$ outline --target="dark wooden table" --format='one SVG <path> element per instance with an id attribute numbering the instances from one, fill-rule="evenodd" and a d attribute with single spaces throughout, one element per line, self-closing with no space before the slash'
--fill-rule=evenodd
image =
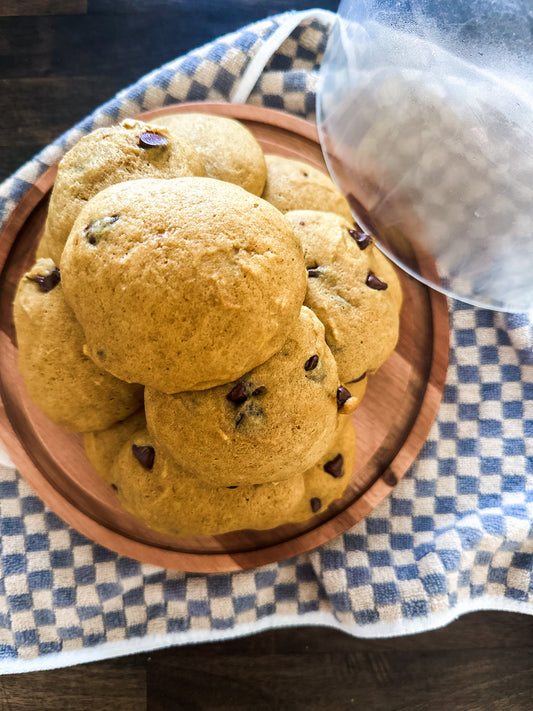
<path id="1" fill-rule="evenodd" d="M 236 640 L 182 647 L 63 669 L 0 678 L 0 710 L 5 711 L 342 711 L 350 709 L 370 711 L 530 711 L 533 707 L 533 618 L 513 614 L 489 612 L 471 614 L 441 630 L 409 637 L 381 640 L 361 640 L 326 628 L 304 628 L 270 631 Z"/>
<path id="2" fill-rule="evenodd" d="M 327 628 L 301 628 L 270 631 L 236 640 L 169 649 L 64 669 L 0 677 L 0 711 L 81 711 L 208 710 L 231 711 L 339 711 L 356 708 L 372 711 L 527 711 L 533 710 L 533 618 L 511 613 L 481 612 L 466 616 L 443 629 L 414 636 L 382 640 L 361 640 Z M 336 1 L 310 3 L 303 0 L 121 0 L 0 0 L 0 180 L 6 177 L 31 156 L 99 104 L 152 68 L 224 33 L 275 12 L 319 6 L 336 9 Z"/>

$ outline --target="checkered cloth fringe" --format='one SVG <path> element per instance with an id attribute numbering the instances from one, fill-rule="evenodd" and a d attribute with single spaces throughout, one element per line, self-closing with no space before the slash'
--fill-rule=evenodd
<path id="1" fill-rule="evenodd" d="M 4 455 L 0 456 L 0 673 L 60 666 L 171 645 L 233 637 L 276 626 L 313 624 L 328 625 L 355 635 L 372 637 L 402 634 L 434 628 L 469 610 L 487 608 L 533 612 L 533 373 L 532 326 L 528 316 L 500 314 L 450 301 L 451 357 L 442 407 L 416 463 L 387 499 L 368 518 L 344 534 L 313 552 L 257 569 L 230 574 L 189 574 L 166 570 L 124 558 L 94 543 L 65 524 L 41 502 Z M 259 74 L 248 103 L 285 110 L 313 120 L 317 72 L 334 15 L 322 12 L 300 16 L 291 13 L 269 18 L 221 38 L 154 71 L 117 96 L 41 152 L 0 187 L 0 227 L 33 182 L 85 133 L 142 111 L 173 103 L 193 100 L 230 101 L 239 94 L 240 79 L 253 75 L 253 61 L 277 32 L 281 40 L 288 22 L 295 27 Z"/>

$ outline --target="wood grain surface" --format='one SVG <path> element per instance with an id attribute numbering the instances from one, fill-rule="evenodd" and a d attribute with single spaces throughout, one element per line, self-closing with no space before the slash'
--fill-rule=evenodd
<path id="1" fill-rule="evenodd" d="M 215 711 L 531 711 L 533 684 L 533 618 L 511 613 L 479 612 L 468 615 L 445 628 L 411 637 L 379 640 L 358 639 L 336 630 L 318 627 L 273 630 L 240 639 L 175 648 L 68 668 L 0 678 L 0 711 Z"/>
<path id="2" fill-rule="evenodd" d="M 465 616 L 441 630 L 389 640 L 356 639 L 327 628 L 280 629 L 221 643 L 196 645 L 62 669 L 0 677 L 0 711 L 149 711 L 170 710 L 279 711 L 344 711 L 352 708 L 373 711 L 531 711 L 533 694 L 533 618 L 511 613 L 481 612 Z M 318 5 L 335 10 L 338 1 L 232 0 L 231 4 L 213 0 L 88 0 L 85 15 L 66 15 L 66 8 L 74 2 L 54 3 L 56 15 L 41 16 L 43 1 L 0 0 L 1 15 L 14 10 L 12 17 L 0 17 L 0 179 L 4 179 L 32 155 L 105 100 L 149 70 L 217 36 L 272 13 Z"/>

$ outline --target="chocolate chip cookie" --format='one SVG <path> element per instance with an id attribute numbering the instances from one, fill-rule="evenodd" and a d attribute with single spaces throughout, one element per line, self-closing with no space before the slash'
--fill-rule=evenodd
<path id="1" fill-rule="evenodd" d="M 266 154 L 267 178 L 262 197 L 278 208 L 281 212 L 285 213 L 291 210 L 318 210 L 336 213 L 352 221 L 352 214 L 347 200 L 337 188 L 329 176 L 316 168 L 301 161 L 273 154 Z"/>
<path id="2" fill-rule="evenodd" d="M 52 421 L 70 430 L 81 432 L 104 429 L 134 412 L 142 405 L 143 390 L 141 386 L 120 381 L 87 357 L 83 351 L 85 340 L 82 330 L 73 313 L 64 300 L 60 271 L 50 259 L 39 259 L 29 272 L 24 275 L 19 283 L 14 303 L 14 318 L 17 336 L 19 367 L 30 397 Z"/>
<path id="3" fill-rule="evenodd" d="M 212 487 L 188 472 L 166 452 L 159 447 L 147 430 L 141 430 L 131 437 L 122 448 L 111 469 L 111 483 L 122 506 L 155 530 L 176 535 L 213 535 L 246 528 L 267 529 L 277 526 L 290 520 L 291 511 L 298 506 L 305 493 L 303 477 L 294 477 L 287 481 L 257 485 L 249 484 L 236 487 Z"/>
<path id="4" fill-rule="evenodd" d="M 118 125 L 97 129 L 84 137 L 67 152 L 60 163 L 51 196 L 44 233 L 37 251 L 37 257 L 50 257 L 59 265 L 63 248 L 76 217 L 89 199 L 108 186 L 121 182 L 143 178 L 172 178 L 184 176 L 205 176 L 205 168 L 201 159 L 191 144 L 182 136 L 143 122 L 127 119 Z"/>
<path id="5" fill-rule="evenodd" d="M 349 484 L 355 460 L 355 431 L 348 417 L 342 419 L 330 448 L 317 463 L 304 473 L 285 480 L 259 484 L 246 483 L 238 486 L 211 486 L 186 470 L 163 449 L 143 426 L 132 434 L 125 434 L 135 419 L 142 420 L 141 412 L 119 426 L 113 427 L 108 437 L 103 433 L 92 436 L 92 459 L 106 462 L 104 479 L 110 484 L 123 507 L 154 530 L 173 535 L 215 535 L 243 529 L 262 530 L 293 522 L 301 522 L 326 509 L 333 501 L 341 496 Z"/>
<path id="6" fill-rule="evenodd" d="M 342 497 L 349 484 L 356 460 L 356 432 L 349 417 L 340 417 L 333 443 L 321 459 L 304 473 L 305 495 L 300 501 L 298 506 L 291 513 L 291 522 L 298 522 L 307 520 L 310 516 L 310 510 L 314 513 L 320 513 L 326 510 L 332 502 Z"/>
<path id="7" fill-rule="evenodd" d="M 167 393 L 206 388 L 234 380 L 269 358 L 281 348 L 297 318 L 306 292 L 307 279 L 301 246 L 286 218 L 273 206 L 236 185 L 209 178 L 180 178 L 172 180 L 148 179 L 131 181 L 106 188 L 90 200 L 78 216 L 64 250 L 61 263 L 65 296 L 85 332 L 88 356 L 115 376 L 128 382 L 139 382 Z"/>
<path id="8" fill-rule="evenodd" d="M 103 430 L 84 433 L 83 440 L 85 452 L 92 466 L 102 479 L 108 483 L 112 483 L 111 470 L 114 461 L 120 450 L 127 440 L 136 432 L 146 427 L 144 408 L 140 407 L 135 413 Z"/>
<path id="9" fill-rule="evenodd" d="M 361 397 L 361 390 L 366 384 L 366 376 L 375 372 L 391 354 L 398 340 L 402 294 L 400 283 L 394 267 L 375 245 L 371 236 L 363 232 L 354 224 L 335 214 L 316 211 L 293 211 L 286 214 L 303 246 L 308 277 L 308 284 L 305 303 L 315 313 L 325 326 L 326 340 L 337 362 L 341 381 L 354 388 L 354 393 Z"/>
<path id="10" fill-rule="evenodd" d="M 324 327 L 309 309 L 302 307 L 300 316 L 280 350 L 266 362 L 238 379 L 212 389 L 168 395 L 152 388 L 145 388 L 145 408 L 148 428 L 156 441 L 188 471 L 212 486 L 223 486 L 280 481 L 302 473 L 316 462 L 327 450 L 334 436 L 340 412 L 350 411 L 357 402 L 344 387 L 340 389 L 336 363 L 324 339 Z"/>
<path id="11" fill-rule="evenodd" d="M 162 126 L 185 137 L 194 146 L 204 163 L 207 176 L 236 184 L 256 195 L 261 196 L 266 180 L 266 164 L 263 150 L 251 132 L 240 122 L 231 118 L 203 113 L 182 113 L 168 114 L 151 120 L 152 124 Z"/>

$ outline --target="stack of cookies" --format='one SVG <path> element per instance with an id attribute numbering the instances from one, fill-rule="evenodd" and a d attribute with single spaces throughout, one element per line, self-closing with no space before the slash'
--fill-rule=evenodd
<path id="1" fill-rule="evenodd" d="M 31 398 L 54 422 L 83 435 L 87 457 L 125 509 L 156 530 L 173 535 L 211 535 L 243 529 L 264 529 L 306 520 L 325 509 L 347 489 L 355 460 L 355 434 L 350 415 L 363 398 L 368 378 L 385 362 L 397 343 L 402 295 L 395 269 L 353 221 L 348 204 L 328 176 L 305 163 L 276 155 L 265 155 L 253 135 L 238 121 L 213 115 L 183 113 L 164 116 L 149 124 L 134 119 L 89 134 L 68 152 L 60 163 L 35 264 L 20 280 L 14 304 L 20 370 Z"/>

